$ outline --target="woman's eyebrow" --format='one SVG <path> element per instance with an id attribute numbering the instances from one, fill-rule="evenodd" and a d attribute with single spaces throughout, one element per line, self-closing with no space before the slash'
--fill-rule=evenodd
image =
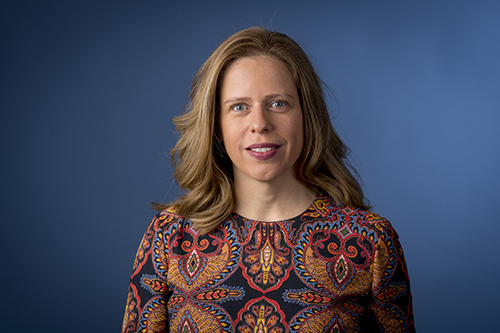
<path id="1" fill-rule="evenodd" d="M 224 106 L 226 104 L 235 103 L 233 102 L 247 101 L 251 99 L 248 97 L 232 97 L 234 98 L 230 98 L 223 102 Z"/>
<path id="2" fill-rule="evenodd" d="M 232 103 L 236 102 L 252 100 L 248 97 L 233 97 L 228 99 L 223 102 L 223 105 Z M 287 97 L 291 99 L 294 99 L 294 96 L 290 94 L 286 93 L 275 93 L 277 94 L 273 94 L 267 95 L 265 97 L 266 99 L 270 99 L 282 97 Z"/>
<path id="3" fill-rule="evenodd" d="M 268 99 L 276 98 L 281 97 L 287 97 L 291 99 L 294 99 L 294 96 L 290 94 L 286 93 L 279 93 L 275 94 L 272 94 L 264 96 Z"/>

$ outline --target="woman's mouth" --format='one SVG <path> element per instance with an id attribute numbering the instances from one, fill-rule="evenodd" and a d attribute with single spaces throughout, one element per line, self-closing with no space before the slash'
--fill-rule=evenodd
<path id="1" fill-rule="evenodd" d="M 281 145 L 274 144 L 268 143 L 264 143 L 260 144 L 254 144 L 247 147 L 246 149 L 253 158 L 260 160 L 266 160 L 271 158 L 277 154 L 278 150 L 281 146 Z"/>
<path id="2" fill-rule="evenodd" d="M 249 150 L 256 152 L 266 152 L 270 151 L 274 149 L 276 149 L 280 146 L 275 146 L 273 147 L 269 147 L 253 148 L 246 148 Z"/>

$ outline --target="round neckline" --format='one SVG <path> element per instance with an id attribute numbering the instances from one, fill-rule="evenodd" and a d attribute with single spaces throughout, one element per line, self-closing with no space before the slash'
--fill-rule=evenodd
<path id="1" fill-rule="evenodd" d="M 240 214 L 239 214 L 233 210 L 231 213 L 231 216 L 236 219 L 239 218 L 250 221 L 254 222 L 267 223 L 275 223 L 293 220 L 297 219 L 303 215 L 309 210 L 313 208 L 314 201 L 315 201 L 322 195 L 318 190 L 315 197 L 311 202 L 307 208 L 299 214 L 293 217 L 285 219 L 278 220 L 266 221 L 259 220 L 248 218 Z"/>

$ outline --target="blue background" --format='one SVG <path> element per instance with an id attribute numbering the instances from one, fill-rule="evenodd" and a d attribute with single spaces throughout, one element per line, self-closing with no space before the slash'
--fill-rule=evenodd
<path id="1" fill-rule="evenodd" d="M 167 201 L 178 194 L 166 154 L 177 139 L 170 119 L 182 110 L 193 75 L 215 47 L 230 34 L 252 25 L 266 26 L 288 34 L 305 48 L 325 82 L 337 96 L 338 104 L 333 113 L 338 131 L 352 151 L 352 158 L 363 179 L 364 188 L 376 212 L 390 219 L 400 235 L 410 272 L 417 329 L 421 332 L 492 332 L 498 328 L 499 222 L 500 176 L 500 130 L 500 1 L 183 1 L 22 1 L 2 1 L 0 7 L 1 208 L 1 327 L 3 332 L 119 332 L 133 259 L 144 230 L 155 213 L 148 208 L 151 200 Z"/>

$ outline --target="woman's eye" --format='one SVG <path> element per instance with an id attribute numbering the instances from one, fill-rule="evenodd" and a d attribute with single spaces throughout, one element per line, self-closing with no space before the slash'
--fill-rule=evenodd
<path id="1" fill-rule="evenodd" d="M 277 102 L 273 102 L 272 105 L 271 103 L 272 107 L 281 108 L 285 106 L 286 106 L 286 102 L 284 101 L 275 101 Z"/>
<path id="2" fill-rule="evenodd" d="M 233 110 L 238 111 L 244 111 L 245 109 L 245 105 L 241 104 L 237 104 L 238 105 L 234 105 L 232 108 Z"/>

